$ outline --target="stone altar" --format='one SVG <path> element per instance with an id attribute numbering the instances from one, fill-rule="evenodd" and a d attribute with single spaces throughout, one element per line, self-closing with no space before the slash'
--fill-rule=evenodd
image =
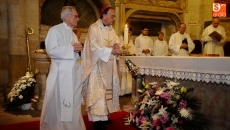
<path id="1" fill-rule="evenodd" d="M 137 95 L 137 90 L 141 85 L 141 81 L 144 79 L 146 83 L 154 82 L 158 82 L 158 84 L 162 84 L 165 80 L 177 78 L 181 86 L 192 87 L 196 90 L 192 93 L 202 101 L 201 112 L 205 114 L 211 121 L 211 125 L 210 130 L 225 130 L 230 129 L 230 103 L 230 67 L 230 57 L 188 57 L 156 56 L 127 56 L 122 58 L 127 58 L 131 60 L 139 69 L 139 74 L 134 78 L 133 82 L 132 95 Z M 120 70 L 125 70 L 125 68 L 120 68 Z"/>

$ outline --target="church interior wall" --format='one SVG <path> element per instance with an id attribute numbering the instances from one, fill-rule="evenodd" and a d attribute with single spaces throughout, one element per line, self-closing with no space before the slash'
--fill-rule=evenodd
<path id="1" fill-rule="evenodd" d="M 2 92 L 2 88 L 6 88 L 10 89 L 15 81 L 19 78 L 24 75 L 28 67 L 27 63 L 26 36 L 25 29 L 29 27 L 33 28 L 34 32 L 33 34 L 29 36 L 30 53 L 38 48 L 39 48 L 40 42 L 45 40 L 46 35 L 49 28 L 53 25 L 46 25 L 41 23 L 41 14 L 42 8 L 44 4 L 47 0 L 0 0 L 0 24 L 2 25 L 0 28 L 0 46 L 1 44 L 0 55 L 1 55 L 0 62 L 4 64 L 0 64 L 0 89 Z M 87 6 L 87 10 L 90 12 L 94 11 L 92 16 L 87 15 L 86 7 L 79 7 L 79 14 L 83 16 L 80 20 L 84 21 L 78 25 L 82 33 L 80 40 L 81 43 L 83 43 L 87 33 L 88 25 L 94 21 L 98 18 L 99 10 L 103 5 L 108 4 L 112 6 L 116 9 L 117 17 L 114 28 L 120 36 L 124 27 L 124 23 L 129 20 L 129 16 L 126 20 L 123 10 L 125 12 L 124 8 L 127 4 L 129 8 L 134 7 L 139 9 L 138 5 L 134 5 L 133 2 L 137 2 L 144 7 L 146 6 L 148 10 L 144 10 L 149 12 L 146 13 L 154 14 L 154 17 L 161 22 L 161 31 L 165 33 L 165 39 L 167 43 L 171 35 L 177 31 L 177 25 L 179 21 L 183 22 L 187 24 L 187 33 L 190 34 L 192 39 L 200 39 L 202 32 L 204 28 L 204 22 L 212 20 L 212 4 L 215 0 L 181 0 L 169 1 L 173 5 L 178 4 L 177 10 L 178 12 L 174 14 L 174 17 L 170 17 L 166 15 L 168 8 L 168 12 L 174 12 L 176 7 L 169 8 L 164 7 L 164 2 L 161 6 L 157 6 L 157 9 L 152 9 L 156 7 L 156 6 L 153 0 L 151 4 L 146 3 L 150 1 L 147 0 L 141 3 L 139 2 L 143 0 L 105 0 L 93 1 L 96 3 L 85 3 L 89 1 L 81 0 L 83 4 Z M 229 19 L 224 19 L 221 24 L 225 27 L 226 31 L 230 30 Z M 165 13 L 164 17 L 155 17 L 158 12 L 156 12 L 157 10 L 161 11 L 160 13 Z M 37 69 L 34 65 L 32 58 L 31 60 L 32 70 Z M 94 20 L 91 20 L 89 24 L 85 19 L 89 17 Z M 230 41 L 230 33 L 227 33 L 227 40 Z M 153 40 L 157 40 L 157 36 L 150 36 Z M 134 39 L 139 35 L 133 35 L 132 38 Z M 62 2 L 66 0 L 56 0 Z M 153 7 L 149 6 L 149 5 L 153 4 Z M 144 13 L 143 15 L 139 19 L 143 18 Z"/>
<path id="2" fill-rule="evenodd" d="M 4 93 L 3 92 L 6 87 L 7 84 L 9 79 L 8 78 L 9 68 L 8 64 L 9 60 L 9 57 L 8 52 L 9 54 L 8 47 L 8 38 L 7 40 L 8 34 L 7 18 L 7 14 L 6 9 L 8 8 L 4 5 L 6 5 L 6 1 L 4 1 L 0 0 L 0 20 L 1 18 L 0 23 L 0 55 L 0 73 L 0 102 L 3 102 Z"/>

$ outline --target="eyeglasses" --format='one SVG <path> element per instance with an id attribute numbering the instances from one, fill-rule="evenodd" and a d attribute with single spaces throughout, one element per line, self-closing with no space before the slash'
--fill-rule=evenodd
<path id="1" fill-rule="evenodd" d="M 78 15 L 71 14 L 71 16 L 74 16 L 74 18 L 79 18 Z"/>

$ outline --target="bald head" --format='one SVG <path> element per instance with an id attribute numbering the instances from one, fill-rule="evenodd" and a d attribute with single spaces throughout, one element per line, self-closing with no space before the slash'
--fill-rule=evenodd
<path id="1" fill-rule="evenodd" d="M 178 30 L 180 34 L 184 34 L 186 30 L 186 24 L 184 23 L 180 23 L 179 28 Z"/>

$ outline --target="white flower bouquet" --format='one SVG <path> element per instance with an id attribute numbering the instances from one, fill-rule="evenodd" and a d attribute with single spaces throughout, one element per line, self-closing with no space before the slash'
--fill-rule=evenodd
<path id="1" fill-rule="evenodd" d="M 209 121 L 203 114 L 199 112 L 201 103 L 201 101 L 194 96 L 188 94 L 193 91 L 193 88 L 187 88 L 183 86 L 179 86 L 180 82 L 167 80 L 162 85 L 158 86 L 156 82 L 148 83 L 142 82 L 143 88 L 139 89 L 138 91 L 140 95 L 138 98 L 139 99 L 135 104 L 135 109 L 131 111 L 125 120 L 125 125 L 133 125 L 137 127 L 142 130 L 205 130 L 209 125 Z"/>
<path id="2" fill-rule="evenodd" d="M 6 110 L 17 109 L 19 109 L 21 105 L 26 103 L 30 103 L 32 98 L 34 97 L 35 86 L 36 82 L 35 78 L 35 74 L 32 74 L 34 73 L 28 71 L 25 76 L 22 77 L 17 81 L 16 82 L 11 90 L 7 96 L 7 100 L 8 98 L 5 108 L 6 106 Z"/>

